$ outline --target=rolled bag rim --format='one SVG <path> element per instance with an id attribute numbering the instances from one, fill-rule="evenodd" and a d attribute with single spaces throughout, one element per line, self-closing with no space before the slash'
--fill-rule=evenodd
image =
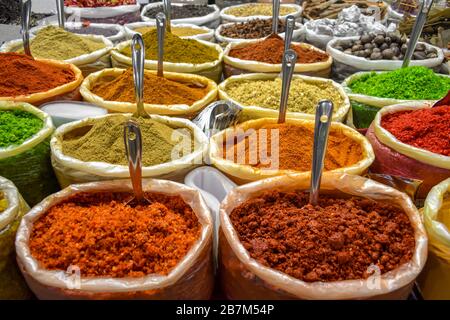
<path id="1" fill-rule="evenodd" d="M 249 2 L 251 3 L 246 3 L 238 4 L 227 7 L 221 9 L 220 13 L 220 17 L 222 21 L 235 22 L 244 22 L 253 19 L 269 19 L 273 16 L 258 15 L 242 16 L 236 16 L 231 14 L 225 13 L 230 9 L 240 7 L 249 6 L 253 6 L 257 4 L 262 4 L 260 3 Z M 279 8 L 284 7 L 294 8 L 295 10 L 294 12 L 284 15 L 280 15 L 279 17 L 282 21 L 286 20 L 287 16 L 291 15 L 296 18 L 301 18 L 303 9 L 300 5 L 293 3 L 282 3 Z"/>

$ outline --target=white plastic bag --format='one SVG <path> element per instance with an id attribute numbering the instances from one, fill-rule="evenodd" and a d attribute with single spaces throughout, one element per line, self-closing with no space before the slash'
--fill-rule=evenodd
<path id="1" fill-rule="evenodd" d="M 129 170 L 128 166 L 104 163 L 105 162 L 85 162 L 66 155 L 62 151 L 61 141 L 65 134 L 77 128 L 88 126 L 97 119 L 107 117 L 118 116 L 112 114 L 104 116 L 95 117 L 73 122 L 60 126 L 56 131 L 51 140 L 52 164 L 59 182 L 62 188 L 72 184 L 104 180 L 121 179 L 129 178 Z M 156 178 L 177 181 L 181 182 L 189 171 L 202 164 L 208 149 L 208 140 L 203 132 L 190 121 L 184 119 L 153 115 L 152 114 L 151 118 L 174 128 L 187 128 L 192 132 L 194 139 L 194 145 L 192 153 L 170 162 L 142 168 L 142 176 L 145 178 Z M 124 121 L 132 116 L 131 114 L 123 114 Z"/>
<path id="2" fill-rule="evenodd" d="M 221 24 L 232 22 L 244 22 L 255 18 L 264 19 L 272 18 L 272 15 L 268 16 L 255 15 L 251 16 L 241 17 L 226 13 L 233 8 L 246 7 L 254 5 L 261 5 L 254 3 L 247 3 L 245 4 L 236 5 L 224 8 L 220 12 Z M 301 16 L 303 10 L 302 7 L 296 4 L 281 4 L 280 9 L 283 7 L 291 8 L 296 10 L 287 15 L 281 16 L 280 15 L 280 19 L 284 21 L 288 15 L 293 15 L 298 22 Z"/>
<path id="3" fill-rule="evenodd" d="M 77 22 L 82 21 L 89 21 L 97 23 L 122 24 L 140 21 L 140 4 L 134 5 L 124 5 L 112 7 L 85 7 L 64 6 L 64 12 L 68 21 L 73 21 Z"/>
<path id="4" fill-rule="evenodd" d="M 334 39 L 343 40 L 351 39 L 353 37 L 335 37 L 330 35 L 318 34 L 311 30 L 308 26 L 310 22 L 306 22 L 305 25 L 305 38 L 306 42 L 311 44 L 318 48 L 323 49 L 321 50 L 326 50 L 327 46 L 327 45 L 330 41 Z"/>
<path id="5" fill-rule="evenodd" d="M 189 39 L 194 39 L 208 41 L 213 42 L 215 41 L 214 34 L 214 30 L 203 26 L 199 26 L 192 24 L 182 23 L 184 24 L 177 24 L 172 27 L 172 33 L 174 28 L 178 27 L 185 28 L 190 28 L 196 30 L 202 31 L 203 33 L 190 36 L 183 36 L 180 38 Z M 135 30 L 140 28 L 147 27 L 155 27 L 157 23 L 153 22 L 136 22 L 138 23 L 133 23 L 125 25 L 125 29 L 126 33 L 128 39 L 131 39 L 136 32 Z"/>
<path id="6" fill-rule="evenodd" d="M 375 286 L 371 277 L 365 280 L 350 280 L 330 282 L 305 282 L 278 271 L 262 265 L 252 258 L 239 240 L 239 237 L 233 226 L 229 216 L 233 209 L 248 199 L 266 190 L 278 189 L 282 191 L 309 190 L 310 184 L 310 176 L 288 175 L 264 180 L 242 186 L 232 190 L 221 204 L 220 215 L 221 230 L 220 239 L 220 269 L 221 279 L 227 298 L 232 299 L 322 299 L 326 300 L 345 299 L 407 299 L 416 278 L 424 266 L 427 255 L 427 237 L 418 211 L 407 195 L 392 188 L 362 177 L 344 174 L 335 174 L 325 173 L 322 178 L 321 185 L 321 192 L 338 195 L 344 194 L 362 197 L 393 204 L 401 207 L 408 216 L 415 232 L 416 244 L 412 260 L 391 271 L 379 276 L 379 286 Z"/>
<path id="7" fill-rule="evenodd" d="M 132 192 L 132 187 L 130 181 L 105 181 L 71 186 L 47 198 L 29 212 L 23 219 L 18 230 L 16 240 L 16 248 L 19 266 L 28 284 L 39 299 L 189 299 L 209 299 L 212 292 L 214 281 L 212 259 L 212 235 L 213 227 L 209 211 L 198 191 L 180 184 L 168 181 L 148 179 L 143 181 L 143 190 L 171 195 L 179 195 L 192 208 L 202 227 L 200 238 L 192 247 L 181 261 L 166 275 L 151 274 L 143 277 L 133 278 L 81 277 L 79 289 L 72 289 L 73 276 L 63 271 L 43 269 L 32 255 L 28 245 L 34 222 L 52 206 L 78 193 L 85 192 L 107 191 L 118 192 Z"/>

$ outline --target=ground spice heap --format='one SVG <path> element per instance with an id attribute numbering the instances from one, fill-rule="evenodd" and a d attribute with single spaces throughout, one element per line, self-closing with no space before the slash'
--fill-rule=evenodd
<path id="1" fill-rule="evenodd" d="M 0 148 L 6 148 L 10 146 L 18 146 L 41 130 L 43 127 L 43 120 L 28 112 L 14 109 L 15 110 L 6 110 L 0 111 Z"/>
<path id="2" fill-rule="evenodd" d="M 389 204 L 361 198 L 341 199 L 322 195 L 317 206 L 308 204 L 309 194 L 305 192 L 290 192 L 268 191 L 258 197 L 248 200 L 234 209 L 229 216 L 243 245 L 253 259 L 266 266 L 307 282 L 326 282 L 368 278 L 371 274 L 368 269 L 372 264 L 378 266 L 382 274 L 395 269 L 411 260 L 415 246 L 414 231 L 406 214 L 400 209 Z"/>
<path id="3" fill-rule="evenodd" d="M 376 97 L 411 100 L 436 100 L 445 96 L 450 89 L 450 78 L 437 75 L 430 69 L 420 66 L 412 66 L 414 67 L 403 68 L 388 72 L 378 74 L 374 72 L 368 73 L 357 79 L 351 82 L 349 86 L 353 93 L 357 93 Z"/>
<path id="4" fill-rule="evenodd" d="M 4 211 L 8 208 L 8 201 L 5 196 L 3 192 L 0 191 L 0 213 Z"/>
<path id="5" fill-rule="evenodd" d="M 202 99 L 207 93 L 207 89 L 199 87 L 193 84 L 176 82 L 165 78 L 159 77 L 153 74 L 144 72 L 144 102 L 150 104 L 169 105 L 182 104 L 191 105 L 195 102 Z M 94 85 L 92 92 L 97 95 L 108 101 L 135 102 L 133 73 L 132 69 L 128 69 L 119 76 L 113 79 L 102 80 Z"/>
<path id="6" fill-rule="evenodd" d="M 230 8 L 225 11 L 225 14 L 232 15 L 237 17 L 260 16 L 272 16 L 272 4 L 257 4 L 251 3 L 253 4 L 248 4 Z M 296 12 L 295 8 L 283 5 L 281 5 L 279 11 L 279 16 L 284 16 Z"/>
<path id="7" fill-rule="evenodd" d="M 215 9 L 211 6 L 204 5 L 188 4 L 184 4 L 180 6 L 178 5 L 171 5 L 171 19 L 182 19 L 196 17 L 200 17 L 205 16 L 212 13 Z M 157 14 L 164 11 L 162 5 L 160 6 L 156 6 L 148 10 L 145 14 L 148 18 L 155 19 Z"/>
<path id="8" fill-rule="evenodd" d="M 134 207 L 124 204 L 133 195 L 126 193 L 82 193 L 52 207 L 35 222 L 29 242 L 31 254 L 44 268 L 52 270 L 66 270 L 71 265 L 79 266 L 82 277 L 140 277 L 151 274 L 168 274 L 187 253 L 200 236 L 201 227 L 192 209 L 178 196 L 169 196 L 161 194 L 147 193 L 147 196 L 152 203 L 146 206 L 139 205 Z"/>
<path id="9" fill-rule="evenodd" d="M 94 7 L 92 8 L 101 7 L 111 7 L 125 5 L 134 5 L 136 4 L 136 0 L 65 0 L 64 3 L 65 6 L 86 7 Z"/>
<path id="10" fill-rule="evenodd" d="M 198 64 L 210 62 L 217 60 L 219 56 L 218 51 L 214 48 L 206 45 L 194 39 L 183 39 L 170 33 L 166 33 L 164 41 L 164 61 L 176 63 L 185 63 Z M 143 37 L 146 49 L 146 59 L 151 60 L 158 60 L 158 46 L 157 31 L 153 30 L 144 34 Z M 129 45 L 122 50 L 122 53 L 130 57 L 131 57 L 131 49 Z"/>
<path id="11" fill-rule="evenodd" d="M 293 170 L 302 172 L 311 170 L 314 134 L 314 127 L 298 126 L 287 124 L 267 124 L 250 134 L 243 134 L 238 132 L 223 142 L 222 151 L 223 158 L 230 159 L 237 163 L 249 165 L 259 168 L 270 168 L 275 163 L 268 161 L 274 156 L 271 151 L 273 143 L 279 147 L 275 149 L 278 153 L 278 164 L 280 170 Z M 363 159 L 364 154 L 361 145 L 356 141 L 343 134 L 341 130 L 332 127 L 329 134 L 327 151 L 324 166 L 324 170 L 332 170 L 353 165 Z M 272 136 L 279 139 L 272 142 Z M 273 135 L 273 131 L 278 132 L 278 135 Z M 245 157 L 241 157 L 244 151 Z M 267 159 L 263 158 L 267 155 Z"/>
<path id="12" fill-rule="evenodd" d="M 205 30 L 197 29 L 190 27 L 180 27 L 172 26 L 171 29 L 172 34 L 173 34 L 179 37 L 184 37 L 197 35 L 201 34 L 205 34 L 206 32 Z M 152 31 L 156 29 L 156 27 L 141 27 L 134 30 L 137 32 L 144 34 L 147 32 Z"/>
<path id="13" fill-rule="evenodd" d="M 223 25 L 220 31 L 220 35 L 226 37 L 230 38 L 245 39 L 258 39 L 266 37 L 272 34 L 272 19 L 254 19 L 245 22 L 233 23 L 229 25 Z M 285 33 L 285 26 L 283 22 L 279 20 L 278 27 L 278 33 Z M 294 30 L 299 29 L 295 25 Z"/>
<path id="14" fill-rule="evenodd" d="M 102 42 L 98 42 L 91 39 L 74 34 L 56 26 L 50 25 L 40 30 L 32 40 L 30 46 L 33 56 L 39 58 L 43 58 L 59 60 L 67 60 L 105 48 L 107 46 Z"/>
<path id="15" fill-rule="evenodd" d="M 62 143 L 62 152 L 67 156 L 73 157 L 82 161 L 91 162 L 103 162 L 120 165 L 128 165 L 123 138 L 123 125 L 128 118 L 121 115 L 116 115 L 96 120 L 92 125 L 68 132 L 63 138 Z M 187 151 L 191 145 L 191 152 L 193 141 L 192 133 L 189 129 L 184 128 L 175 132 L 174 128 L 152 119 L 148 119 L 138 118 L 143 141 L 143 155 L 142 160 L 144 166 L 151 166 L 172 161 L 172 153 L 179 149 L 178 156 L 180 157 L 185 156 L 183 148 L 176 149 L 177 146 L 185 146 L 185 143 L 190 143 L 186 148 Z"/>
<path id="16" fill-rule="evenodd" d="M 26 55 L 15 53 L 0 53 L 0 97 L 15 97 L 23 95 L 27 95 L 40 92 L 45 92 L 49 90 L 71 82 L 75 80 L 75 75 L 72 70 L 60 68 L 44 62 L 37 61 Z"/>
<path id="17" fill-rule="evenodd" d="M 412 146 L 430 151 L 441 155 L 450 156 L 450 106 L 441 106 L 432 108 L 409 111 L 403 111 L 385 115 L 381 120 L 381 126 L 393 134 L 396 138 L 402 142 Z"/>
<path id="18" fill-rule="evenodd" d="M 230 50 L 229 56 L 244 60 L 250 60 L 273 64 L 278 64 L 282 63 L 284 51 L 284 40 L 277 35 L 272 35 L 262 41 L 255 43 L 251 43 L 243 47 L 237 48 Z M 316 50 L 314 50 L 307 46 L 294 44 L 290 46 L 297 54 L 297 63 L 311 63 L 322 62 L 328 60 L 329 55 L 323 52 Z"/>
<path id="19" fill-rule="evenodd" d="M 235 101 L 246 106 L 257 106 L 272 109 L 279 109 L 282 82 L 280 78 L 276 78 L 272 80 L 242 80 L 231 82 L 225 88 L 226 93 Z M 288 111 L 295 112 L 314 113 L 318 102 L 323 99 L 328 99 L 332 101 L 336 110 L 343 105 L 344 99 L 336 87 L 330 82 L 308 82 L 299 78 L 293 78 L 290 89 L 288 105 Z"/>

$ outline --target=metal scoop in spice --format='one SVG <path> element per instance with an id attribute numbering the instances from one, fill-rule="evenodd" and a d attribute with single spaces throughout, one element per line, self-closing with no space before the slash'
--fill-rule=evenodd
<path id="1" fill-rule="evenodd" d="M 145 48 L 143 39 L 141 35 L 138 33 L 133 36 L 131 44 L 132 57 L 133 73 L 134 82 L 135 88 L 135 95 L 137 107 L 136 112 L 132 115 L 135 117 L 150 118 L 150 117 L 145 110 L 144 105 L 143 99 L 144 79 Z"/>
<path id="2" fill-rule="evenodd" d="M 164 76 L 163 72 L 164 56 L 164 43 L 166 27 L 166 16 L 161 12 L 156 15 L 157 36 L 158 38 L 158 59 L 157 74 L 160 78 Z"/>
<path id="3" fill-rule="evenodd" d="M 60 28 L 64 29 L 65 27 L 65 23 L 64 4 L 64 0 L 56 0 L 57 14 L 58 20 L 58 24 Z"/>
<path id="4" fill-rule="evenodd" d="M 163 0 L 163 8 L 166 20 L 166 31 L 170 33 L 171 31 L 171 0 Z"/>
<path id="5" fill-rule="evenodd" d="M 285 31 L 285 43 L 284 50 L 285 52 L 290 48 L 292 40 L 293 32 L 295 25 L 295 17 L 291 15 L 288 15 L 285 23 L 286 24 Z"/>
<path id="6" fill-rule="evenodd" d="M 282 85 L 280 101 L 280 108 L 279 112 L 278 123 L 284 123 L 286 119 L 287 106 L 288 102 L 291 81 L 292 81 L 293 72 L 295 68 L 295 64 L 297 60 L 297 55 L 295 51 L 290 49 L 284 53 L 282 67 L 282 71 L 281 75 L 282 79 Z"/>
<path id="7" fill-rule="evenodd" d="M 21 13 L 21 35 L 22 33 L 23 46 L 25 54 L 31 57 L 32 57 L 30 46 L 29 27 L 30 23 L 31 11 L 31 7 L 32 5 L 31 0 L 25 0 L 22 2 Z"/>
<path id="8" fill-rule="evenodd" d="M 274 35 L 278 34 L 278 20 L 280 8 L 280 0 L 272 0 L 272 34 Z"/>
<path id="9" fill-rule="evenodd" d="M 330 100 L 321 100 L 316 109 L 315 122 L 314 135 L 313 154 L 311 174 L 310 196 L 309 203 L 317 206 L 319 198 L 319 192 L 322 173 L 324 165 L 324 160 L 326 152 L 329 130 L 332 118 L 333 104 Z"/>

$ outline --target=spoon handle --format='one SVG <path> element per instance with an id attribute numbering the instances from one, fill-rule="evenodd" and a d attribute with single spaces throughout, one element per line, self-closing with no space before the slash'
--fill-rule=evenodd
<path id="1" fill-rule="evenodd" d="M 64 6 L 64 0 L 56 0 L 57 13 L 58 17 L 58 21 L 59 27 L 64 29 L 65 27 L 65 23 Z"/>
<path id="2" fill-rule="evenodd" d="M 309 202 L 313 205 L 317 205 L 319 197 L 319 192 L 321 179 L 326 151 L 330 125 L 331 123 L 333 108 L 333 103 L 328 100 L 321 100 L 316 109 L 315 121 L 314 136 L 313 154 L 311 175 L 310 198 Z"/>
<path id="3" fill-rule="evenodd" d="M 277 34 L 278 32 L 278 20 L 280 8 L 280 0 L 272 0 L 272 32 L 273 34 Z"/>
<path id="4" fill-rule="evenodd" d="M 142 186 L 142 140 L 140 128 L 138 123 L 135 120 L 131 119 L 125 123 L 124 128 L 124 141 L 129 167 L 129 171 L 135 196 L 138 201 L 144 200 L 144 196 Z"/>
<path id="5" fill-rule="evenodd" d="M 289 95 L 290 87 L 295 66 L 297 59 L 297 55 L 295 51 L 290 49 L 285 52 L 283 57 L 282 72 L 281 76 L 282 78 L 282 84 L 280 102 L 280 108 L 279 112 L 278 123 L 284 123 L 286 119 L 286 115 Z"/>
<path id="6" fill-rule="evenodd" d="M 166 20 L 166 31 L 170 33 L 171 31 L 171 0 L 163 0 L 163 8 Z"/>
<path id="7" fill-rule="evenodd" d="M 145 52 L 145 48 L 143 39 L 141 35 L 138 33 L 133 36 L 131 45 L 132 53 L 133 76 L 134 80 L 135 88 L 135 95 L 137 106 L 137 115 L 141 117 L 146 117 L 147 115 L 144 109 L 143 97 L 144 81 L 144 74 Z"/>
<path id="8" fill-rule="evenodd" d="M 290 48 L 292 40 L 293 32 L 295 24 L 295 17 L 291 15 L 288 15 L 286 19 L 285 40 L 284 52 L 285 50 L 286 52 Z"/>
<path id="9" fill-rule="evenodd" d="M 29 27 L 30 23 L 31 11 L 32 4 L 31 0 L 25 0 L 22 2 L 21 13 L 21 31 L 23 43 L 24 50 L 25 54 L 31 57 L 32 57 L 30 46 Z"/>
<path id="10" fill-rule="evenodd" d="M 166 27 L 166 16 L 161 12 L 156 15 L 157 34 L 158 40 L 158 59 L 157 74 L 160 78 L 164 76 L 163 72 L 164 54 L 164 43 Z"/>

